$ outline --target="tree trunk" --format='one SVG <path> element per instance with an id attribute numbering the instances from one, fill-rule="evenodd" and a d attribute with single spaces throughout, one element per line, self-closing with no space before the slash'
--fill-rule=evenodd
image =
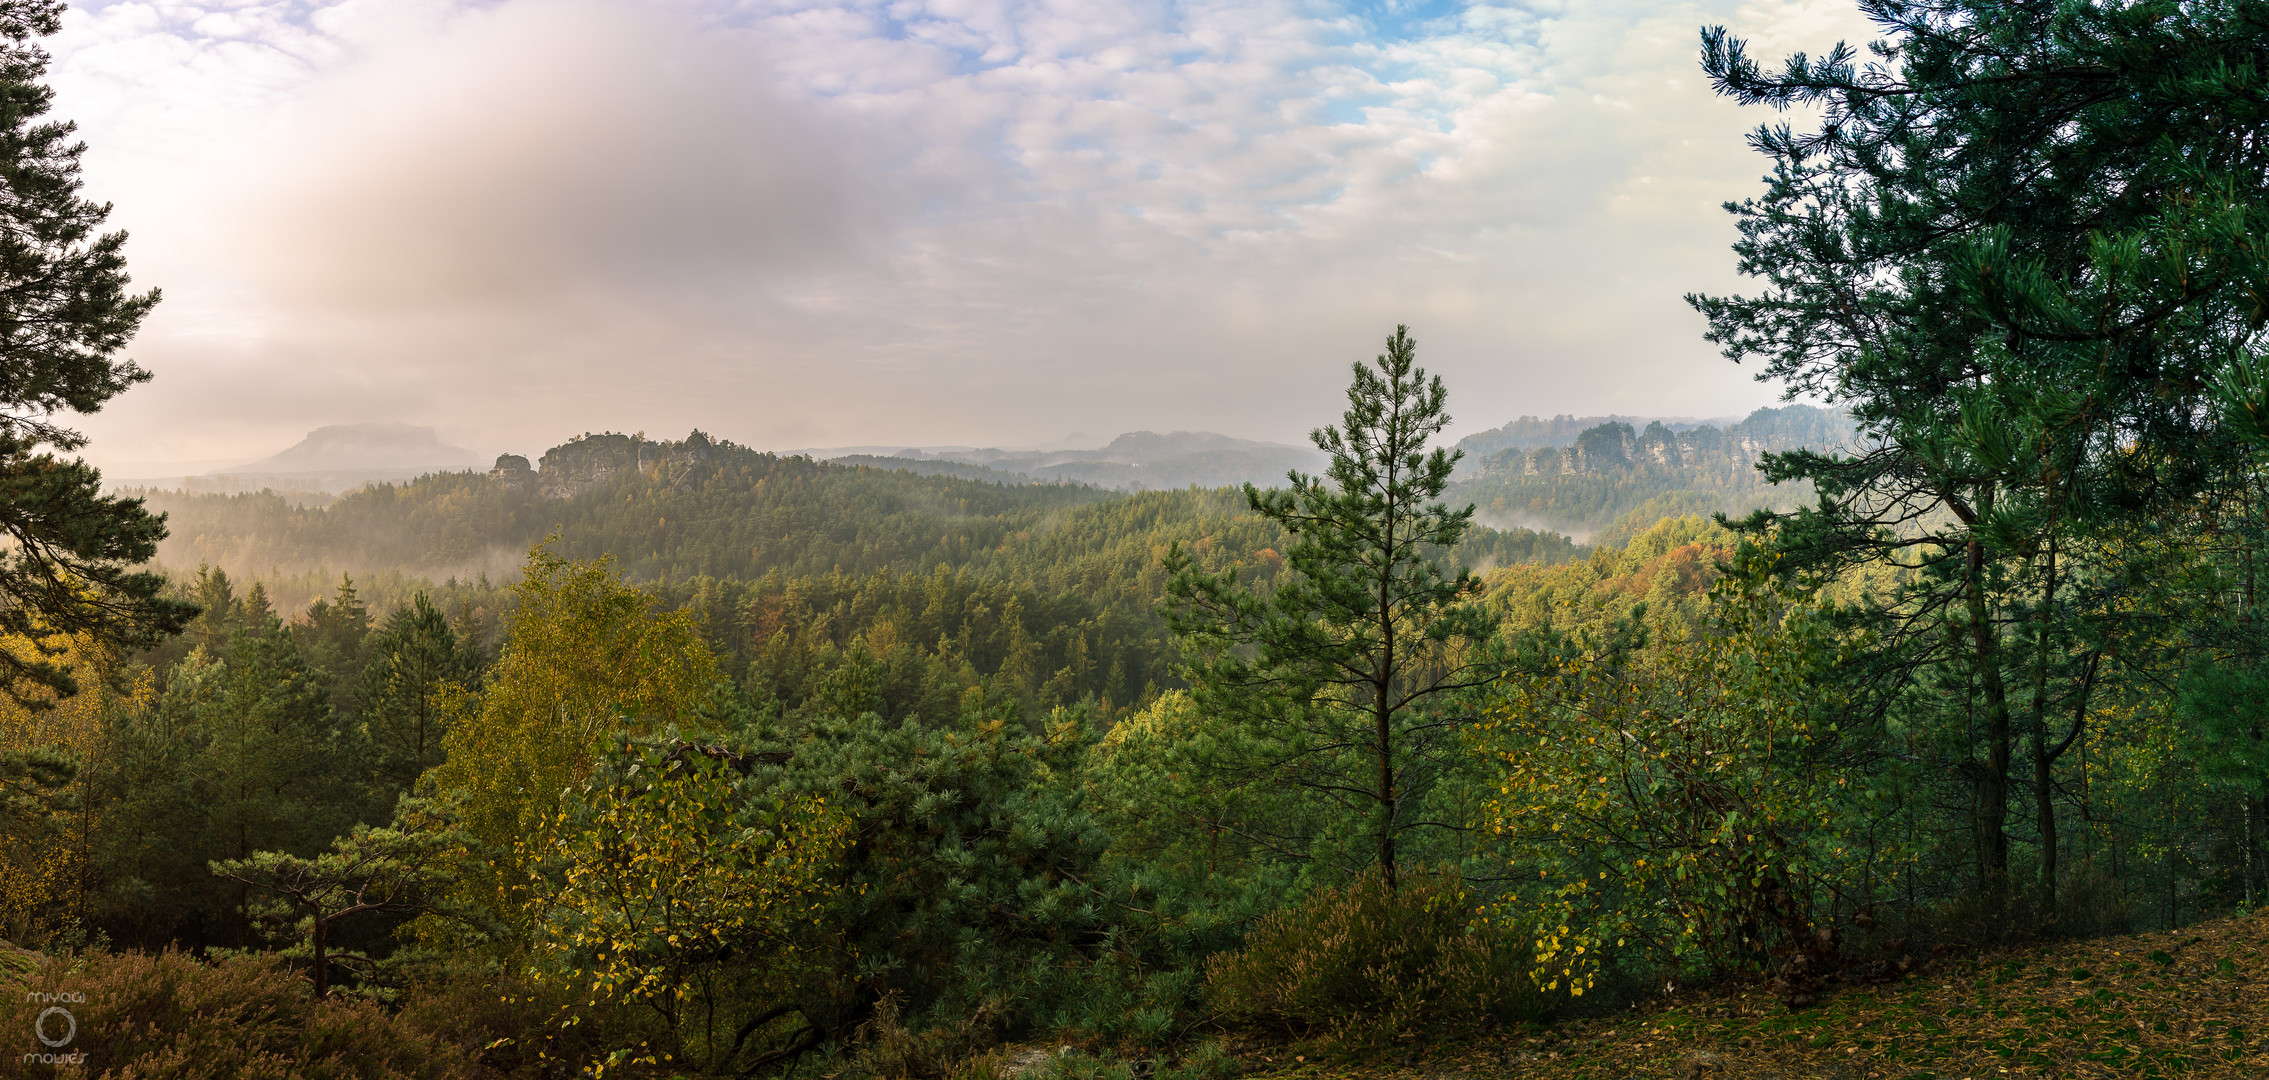
<path id="1" fill-rule="evenodd" d="M 2244 879 L 2246 883 L 2246 908 L 2253 909 L 2253 797 L 2250 793 L 2237 796 L 2237 814 L 2242 822 L 2242 834 L 2244 838 Z"/>
<path id="2" fill-rule="evenodd" d="M 326 996 L 328 983 L 327 939 L 327 923 L 319 916 L 313 920 L 312 939 L 314 994 L 319 1000 Z"/>
<path id="3" fill-rule="evenodd" d="M 1397 555 L 1397 527 L 1400 508 L 1395 499 L 1400 447 L 1390 447 L 1387 461 L 1385 490 L 1387 495 L 1378 589 L 1378 614 L 1381 630 L 1379 663 L 1375 669 L 1373 705 L 1380 809 L 1381 814 L 1378 855 L 1386 888 L 1390 894 L 1398 890 L 1395 826 L 1397 807 L 1392 754 L 1392 708 L 1390 695 L 1395 675 L 1395 626 L 1392 599 L 1393 570 Z"/>
<path id="4" fill-rule="evenodd" d="M 1378 743 L 1378 769 L 1381 798 L 1381 821 L 1378 856 L 1387 890 L 1391 893 L 1397 890 L 1395 819 L 1397 810 L 1397 794 L 1395 790 L 1392 764 L 1390 715 L 1385 696 L 1381 694 L 1375 711 L 1376 735 Z"/>
<path id="5" fill-rule="evenodd" d="M 1394 670 L 1394 625 L 1390 606 L 1389 577 L 1382 574 L 1380 586 L 1381 654 L 1374 686 L 1374 716 L 1380 814 L 1378 857 L 1387 891 L 1393 894 L 1398 888 L 1395 825 L 1397 807 L 1392 752 L 1392 713 L 1390 696 Z"/>
<path id="6" fill-rule="evenodd" d="M 1967 545 L 1968 603 L 1976 667 L 1986 695 L 1987 761 L 1975 772 L 1978 789 L 1974 828 L 1982 866 L 1980 892 L 1988 917 L 1998 917 L 2006 907 L 2009 880 L 2006 837 L 2007 791 L 2011 759 L 2011 728 L 2007 690 L 2001 673 L 1998 634 L 1989 621 L 1984 590 L 1982 544 L 1974 538 Z"/>
<path id="7" fill-rule="evenodd" d="M 2043 918 L 2054 924 L 2058 914 L 2058 838 L 2053 797 L 2053 764 L 2058 752 L 2050 749 L 2047 716 L 2047 689 L 2051 636 L 2050 625 L 2057 571 L 2056 546 L 2052 535 L 2046 549 L 2047 562 L 2036 642 L 2035 673 L 2032 707 L 2032 730 L 2036 824 L 2039 847 L 2039 889 Z"/>

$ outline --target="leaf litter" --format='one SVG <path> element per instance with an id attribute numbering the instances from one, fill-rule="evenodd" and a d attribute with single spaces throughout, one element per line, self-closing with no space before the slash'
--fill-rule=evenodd
<path id="1" fill-rule="evenodd" d="M 1460 1044 L 1412 1051 L 1355 1065 L 1299 1064 L 1244 1054 L 1248 1075 L 1298 1077 L 1307 1080 L 1459 1080 L 1508 1077 L 1565 1080 L 1962 1080 L 2188 1077 L 2200 1080 L 2269 1080 L 2269 911 L 2161 932 L 2061 942 L 1935 961 L 1927 971 L 1889 985 L 1847 988 L 1797 1012 L 1758 986 L 1688 993 L 1652 1001 L 1613 1016 L 1579 1019 Z"/>

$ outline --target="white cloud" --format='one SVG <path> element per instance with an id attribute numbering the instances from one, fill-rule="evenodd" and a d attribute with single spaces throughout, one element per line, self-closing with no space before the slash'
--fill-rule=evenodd
<path id="1" fill-rule="evenodd" d="M 391 418 L 432 423 L 472 445 L 532 452 L 582 429 L 708 430 L 755 445 L 1038 440 L 1077 430 L 1189 427 L 1284 439 L 1333 416 L 1346 365 L 1408 321 L 1470 428 L 1533 411 L 1734 412 L 1768 397 L 1710 351 L 1681 293 L 1734 287 L 1722 201 L 1748 193 L 1762 168 L 1739 139 L 1758 119 L 1710 96 L 1695 64 L 1697 25 L 1728 21 L 1766 52 L 1826 45 L 1865 29 L 1829 0 L 1448 6 L 1430 15 L 1288 3 L 546 1 L 368 0 L 348 3 L 117 3 L 74 14 L 55 43 L 58 111 L 83 122 L 91 192 L 116 201 L 138 278 L 168 291 L 134 353 L 160 375 L 87 425 L 114 471 L 166 458 L 258 457 L 318 423 Z"/>

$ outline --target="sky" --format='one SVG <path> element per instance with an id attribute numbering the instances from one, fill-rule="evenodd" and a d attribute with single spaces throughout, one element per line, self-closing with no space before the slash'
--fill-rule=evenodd
<path id="1" fill-rule="evenodd" d="M 91 459 L 115 477 L 193 471 L 265 457 L 327 423 L 415 422 L 476 451 L 534 454 L 589 430 L 681 437 L 691 428 L 757 448 L 893 444 L 1029 445 L 1147 428 L 1296 442 L 1343 409 L 1348 364 L 1373 357 L 1397 323 L 1411 326 L 1421 364 L 1447 380 L 1455 436 L 1535 413 L 1729 416 L 1779 399 L 1716 352 L 1684 293 L 1740 291 L 1723 202 L 1757 193 L 1767 166 L 1742 137 L 1776 115 L 1714 97 L 1697 67 L 1699 27 L 1724 23 L 1767 56 L 1867 38 L 1850 0 L 1387 1 L 1190 0 L 349 0 L 341 3 L 127 0 L 76 4 L 49 47 L 56 115 L 79 123 L 88 196 L 112 203 L 136 283 L 165 293 L 128 353 L 156 376 L 81 422 Z"/>

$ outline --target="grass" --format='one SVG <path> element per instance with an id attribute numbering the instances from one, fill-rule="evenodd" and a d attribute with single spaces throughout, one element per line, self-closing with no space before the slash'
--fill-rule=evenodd
<path id="1" fill-rule="evenodd" d="M 1761 991 L 1728 991 L 1663 999 L 1619 1014 L 1356 1066 L 1310 1064 L 1270 1050 L 1246 1054 L 1247 1074 L 1317 1080 L 1449 1080 L 1512 1077 L 1558 1080 L 1997 1080 L 2008 1078 L 2194 1077 L 2203 1080 L 2269 1080 L 2269 913 L 2199 924 L 2172 932 L 2059 943 L 1961 959 L 1945 958 L 1902 984 L 1845 990 L 1797 1013 Z"/>

